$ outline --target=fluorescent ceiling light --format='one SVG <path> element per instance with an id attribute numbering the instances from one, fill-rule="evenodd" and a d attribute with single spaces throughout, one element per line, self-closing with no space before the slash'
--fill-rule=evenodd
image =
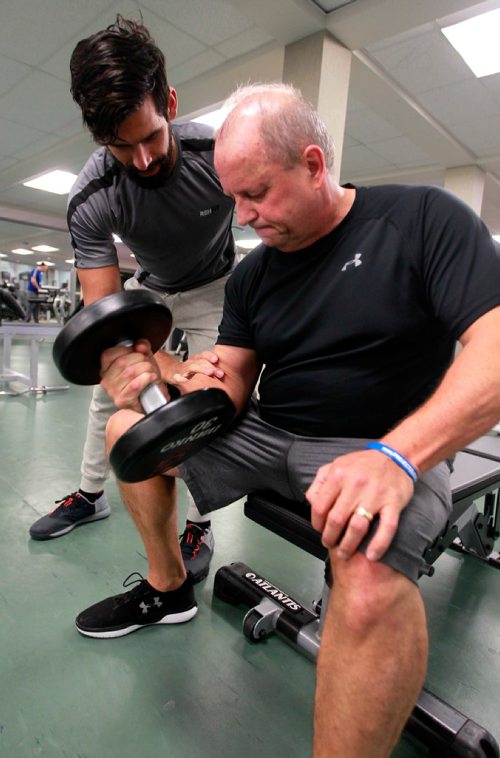
<path id="1" fill-rule="evenodd" d="M 58 248 L 43 244 L 32 247 L 32 250 L 38 252 L 42 253 L 46 253 L 55 252 L 59 250 Z"/>
<path id="2" fill-rule="evenodd" d="M 7 256 L 8 255 L 4 253 L 0 253 L 0 258 L 6 258 Z"/>
<path id="3" fill-rule="evenodd" d="M 68 172 L 59 170 L 55 170 L 44 174 L 22 183 L 25 186 L 61 195 L 68 194 L 78 175 Z"/>
<path id="4" fill-rule="evenodd" d="M 500 8 L 474 17 L 462 22 L 440 29 L 476 76 L 481 77 L 500 72 Z"/>
<path id="5" fill-rule="evenodd" d="M 247 239 L 236 240 L 236 245 L 241 248 L 251 250 L 261 243 L 260 238 L 253 238 Z"/>
<path id="6" fill-rule="evenodd" d="M 71 259 L 65 259 L 65 262 L 69 264 L 74 264 L 74 262 L 75 262 L 73 258 Z"/>
<path id="7" fill-rule="evenodd" d="M 32 255 L 33 251 L 21 248 L 15 248 L 17 249 L 13 249 L 10 251 L 14 254 L 23 256 L 28 255 Z"/>

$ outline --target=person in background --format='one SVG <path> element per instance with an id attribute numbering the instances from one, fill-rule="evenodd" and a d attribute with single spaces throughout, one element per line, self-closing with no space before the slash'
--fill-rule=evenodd
<path id="1" fill-rule="evenodd" d="M 28 312 L 26 316 L 26 321 L 30 322 L 32 319 L 35 323 L 39 323 L 40 307 L 41 300 L 40 291 L 42 287 L 43 275 L 48 269 L 47 263 L 41 261 L 30 273 L 29 281 L 27 286 L 28 294 Z"/>

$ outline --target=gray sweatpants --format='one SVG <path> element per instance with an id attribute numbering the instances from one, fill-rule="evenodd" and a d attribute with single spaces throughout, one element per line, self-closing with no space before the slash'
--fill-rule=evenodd
<path id="1" fill-rule="evenodd" d="M 229 275 L 203 286 L 189 291 L 162 295 L 164 301 L 171 311 L 173 320 L 173 328 L 177 327 L 185 332 L 190 355 L 212 348 L 216 341 L 219 323 L 221 319 L 225 284 Z M 108 419 L 117 410 L 108 395 L 100 386 L 96 384 L 89 409 L 87 432 L 83 453 L 80 488 L 88 492 L 97 492 L 103 489 L 109 473 L 109 468 L 105 447 L 105 430 Z M 136 279 L 132 278 L 125 283 L 125 289 L 144 288 Z"/>

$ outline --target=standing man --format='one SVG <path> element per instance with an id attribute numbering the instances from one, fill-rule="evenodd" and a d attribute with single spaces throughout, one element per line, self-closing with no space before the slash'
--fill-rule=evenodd
<path id="1" fill-rule="evenodd" d="M 112 235 L 116 233 L 134 253 L 140 268 L 126 288 L 144 287 L 161 293 L 173 316 L 173 326 L 185 331 L 190 356 L 213 347 L 222 310 L 224 286 L 235 259 L 234 242 L 231 231 L 233 202 L 224 195 L 213 166 L 214 139 L 211 127 L 192 123 L 172 124 L 177 114 L 177 94 L 167 81 L 164 57 L 143 25 L 118 16 L 115 24 L 77 43 L 70 62 L 73 98 L 82 110 L 83 121 L 100 147 L 90 157 L 71 190 L 67 219 L 85 305 L 121 289 L 119 266 Z M 64 535 L 76 526 L 109 516 L 110 508 L 103 488 L 109 472 L 105 451 L 105 425 L 114 408 L 107 394 L 97 385 L 92 398 L 82 462 L 80 489 L 60 499 L 55 510 L 35 522 L 29 531 L 32 538 L 42 540 Z M 208 574 L 214 544 L 209 515 L 201 516 L 191 500 L 181 547 L 188 573 L 195 582 Z M 166 375 L 177 370 L 177 361 L 163 352 L 157 357 Z"/>
<path id="2" fill-rule="evenodd" d="M 42 286 L 43 274 L 49 269 L 45 262 L 41 261 L 30 273 L 30 277 L 27 288 L 28 292 L 28 313 L 26 319 L 28 322 L 33 319 L 35 323 L 39 323 L 40 303 L 40 290 Z"/>
<path id="3" fill-rule="evenodd" d="M 388 758 L 420 693 L 426 671 L 428 642 L 425 611 L 417 582 L 424 552 L 443 529 L 451 510 L 450 461 L 456 451 L 492 427 L 500 415 L 500 263 L 487 228 L 463 202 L 437 187 L 399 186 L 356 187 L 339 185 L 332 174 L 333 152 L 324 124 L 306 101 L 292 88 L 263 86 L 243 89 L 217 136 L 215 163 L 225 191 L 235 200 L 239 223 L 252 225 L 264 243 L 241 262 L 228 282 L 216 351 L 224 379 L 196 375 L 194 366 L 174 379 L 183 392 L 217 384 L 228 392 L 240 416 L 232 429 L 175 469 L 141 483 L 121 485 L 122 495 L 148 548 L 149 574 L 132 590 L 101 601 L 80 613 L 75 623 L 81 634 L 99 638 L 121 636 L 146 625 L 186 622 L 196 614 L 194 594 L 186 575 L 175 533 L 176 513 L 175 477 L 182 475 L 202 512 L 226 505 L 251 492 L 270 489 L 302 503 L 305 494 L 311 505 L 312 521 L 329 550 L 333 580 L 317 666 L 314 743 L 314 758 Z M 101 363 L 102 383 L 122 410 L 112 417 L 106 430 L 109 446 L 140 417 L 136 400 L 141 389 L 162 375 L 145 340 L 131 348 L 119 347 L 104 352 Z M 258 404 L 248 402 L 262 366 Z M 457 338 L 464 348 L 453 360 Z"/>

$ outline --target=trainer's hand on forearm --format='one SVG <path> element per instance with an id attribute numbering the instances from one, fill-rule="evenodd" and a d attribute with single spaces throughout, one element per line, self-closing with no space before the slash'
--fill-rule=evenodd
<path id="1" fill-rule="evenodd" d="M 319 468 L 315 478 L 306 492 L 306 497 L 311 505 L 311 519 L 313 527 L 322 533 L 322 543 L 329 548 L 338 547 L 337 556 L 346 559 L 352 557 L 367 533 L 371 522 L 369 515 L 380 517 L 375 533 L 367 548 L 366 555 L 369 560 L 378 560 L 385 553 L 392 541 L 397 529 L 400 513 L 412 497 L 414 488 L 412 481 L 392 460 L 373 450 L 361 450 L 344 455 Z M 356 514 L 356 509 L 363 509 L 369 516 Z"/>
<path id="2" fill-rule="evenodd" d="M 154 383 L 159 384 L 168 400 L 168 393 L 162 381 L 159 367 L 152 353 L 150 343 L 146 340 L 139 340 L 131 347 L 118 346 L 105 350 L 101 357 L 101 385 L 111 398 L 117 408 L 129 408 L 143 413 L 139 398 L 140 393 L 149 385 Z"/>
<path id="3" fill-rule="evenodd" d="M 219 379 L 224 378 L 224 372 L 218 364 L 219 358 L 216 353 L 209 351 L 204 351 L 193 356 L 184 362 L 178 364 L 178 370 L 173 375 L 170 381 L 175 384 L 180 384 L 184 383 L 197 374 L 202 374 Z"/>

